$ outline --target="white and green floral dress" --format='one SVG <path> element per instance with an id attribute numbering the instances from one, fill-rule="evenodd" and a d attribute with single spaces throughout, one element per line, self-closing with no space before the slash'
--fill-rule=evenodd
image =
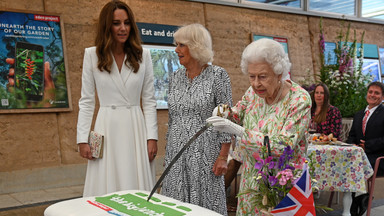
<path id="1" fill-rule="evenodd" d="M 289 144 L 295 151 L 296 159 L 296 163 L 302 165 L 305 160 L 305 133 L 308 127 L 310 119 L 311 100 L 308 92 L 292 81 L 292 85 L 288 94 L 280 101 L 273 105 L 266 104 L 264 99 L 259 97 L 250 86 L 242 98 L 233 109 L 235 121 L 243 126 L 245 130 L 237 149 L 233 154 L 234 158 L 243 162 L 240 186 L 240 193 L 248 188 L 258 188 L 253 178 L 255 171 L 254 166 L 255 160 L 252 156 L 253 153 L 258 153 L 263 145 L 265 136 L 268 135 L 270 140 L 272 156 L 281 155 L 285 146 L 280 143 Z M 253 194 L 246 194 L 240 196 L 238 200 L 237 215 L 258 215 L 258 210 L 251 206 L 250 199 Z"/>

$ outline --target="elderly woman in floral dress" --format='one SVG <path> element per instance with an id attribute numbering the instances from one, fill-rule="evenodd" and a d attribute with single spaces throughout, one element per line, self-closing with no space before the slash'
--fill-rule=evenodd
<path id="1" fill-rule="evenodd" d="M 207 119 L 207 123 L 213 124 L 214 129 L 222 132 L 226 132 L 234 134 L 240 137 L 241 141 L 238 149 L 235 153 L 234 157 L 242 161 L 242 179 L 240 185 L 240 192 L 250 188 L 257 189 L 257 185 L 253 179 L 255 159 L 251 154 L 260 153 L 266 135 L 270 138 L 272 156 L 278 156 L 282 154 L 286 145 L 291 146 L 294 151 L 295 163 L 300 167 L 305 162 L 305 132 L 309 125 L 310 119 L 311 99 L 307 91 L 289 79 L 290 62 L 281 44 L 273 40 L 267 39 L 260 39 L 247 46 L 243 52 L 242 56 L 241 65 L 243 73 L 248 74 L 251 86 L 239 102 L 232 109 L 230 116 L 233 116 L 232 121 L 222 117 L 214 116 Z M 259 210 L 252 206 L 250 200 L 253 194 L 243 194 L 239 197 L 237 209 L 237 215 L 255 215 L 259 213 Z"/>

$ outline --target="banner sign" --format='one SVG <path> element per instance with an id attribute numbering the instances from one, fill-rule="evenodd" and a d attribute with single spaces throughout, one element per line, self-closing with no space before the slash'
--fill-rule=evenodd
<path id="1" fill-rule="evenodd" d="M 164 44 L 171 45 L 175 42 L 174 41 L 173 35 L 179 27 L 179 26 L 168 25 L 164 25 L 147 23 L 137 23 L 141 37 L 143 43 L 158 44 Z"/>
<path id="2" fill-rule="evenodd" d="M 63 46 L 62 31 L 59 16 L 5 11 L 0 11 L 0 107 L 0 112 L 8 111 L 21 112 L 39 112 L 70 111 L 71 105 L 68 90 L 66 71 Z"/>

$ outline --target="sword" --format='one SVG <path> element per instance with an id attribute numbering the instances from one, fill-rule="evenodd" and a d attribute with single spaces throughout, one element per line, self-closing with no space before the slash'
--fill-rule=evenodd
<path id="1" fill-rule="evenodd" d="M 268 157 L 269 156 L 271 156 L 271 152 L 270 145 L 269 137 L 267 136 L 265 136 L 264 139 L 264 146 L 268 147 L 267 148 Z"/>
<path id="2" fill-rule="evenodd" d="M 172 160 L 162 174 L 156 183 L 149 196 L 147 200 L 147 202 L 148 202 L 161 183 L 162 181 L 168 173 L 175 162 L 179 159 L 182 154 L 196 139 L 199 136 L 213 124 L 211 124 L 208 123 L 204 126 L 197 132 L 195 134 L 183 147 Z"/>

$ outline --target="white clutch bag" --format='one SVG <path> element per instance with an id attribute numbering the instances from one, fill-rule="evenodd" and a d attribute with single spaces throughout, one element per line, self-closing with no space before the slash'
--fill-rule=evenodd
<path id="1" fill-rule="evenodd" d="M 91 131 L 89 135 L 89 144 L 91 149 L 92 157 L 97 158 L 102 158 L 103 156 L 104 140 L 104 136 L 101 134 L 94 131 Z"/>

